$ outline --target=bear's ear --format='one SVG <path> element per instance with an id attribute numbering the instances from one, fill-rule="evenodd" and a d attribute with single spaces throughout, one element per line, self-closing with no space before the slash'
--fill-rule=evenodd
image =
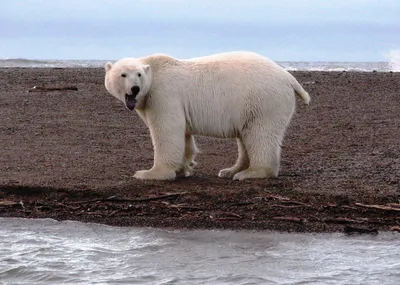
<path id="1" fill-rule="evenodd" d="M 150 69 L 150 65 L 146 64 L 148 65 L 144 65 L 143 68 L 144 72 L 147 73 L 148 73 L 148 72 Z"/>
<path id="2" fill-rule="evenodd" d="M 112 63 L 111 62 L 107 62 L 105 65 L 105 71 L 108 72 L 112 67 Z"/>

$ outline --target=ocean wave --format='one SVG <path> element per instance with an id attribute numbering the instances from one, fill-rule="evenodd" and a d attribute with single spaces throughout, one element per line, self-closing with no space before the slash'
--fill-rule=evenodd
<path id="1" fill-rule="evenodd" d="M 390 71 L 388 62 L 278 62 L 283 68 L 289 71 L 326 71 L 333 72 L 344 71 L 367 72 L 378 71 L 382 72 L 386 72 Z"/>
<path id="2" fill-rule="evenodd" d="M 390 50 L 388 54 L 388 58 L 389 66 L 392 72 L 393 71 L 400 72 L 400 49 L 396 49 L 398 50 Z"/>
<path id="3" fill-rule="evenodd" d="M 40 60 L 36 59 L 16 58 L 6 58 L 4 59 L 0 59 L 0 67 L 28 67 L 41 68 L 46 67 L 55 68 L 57 67 L 62 68 L 75 67 L 73 68 L 84 67 L 99 67 L 103 66 L 108 61 L 104 60 Z"/>
<path id="4" fill-rule="evenodd" d="M 388 62 L 310 62 L 282 61 L 277 63 L 287 70 L 292 71 L 352 71 L 365 72 L 378 71 L 383 72 L 396 71 L 400 71 L 400 50 L 394 50 L 389 53 Z M 6 59 L 0 59 L 0 67 L 21 67 L 44 68 L 96 68 L 103 67 L 105 63 L 112 60 L 44 60 L 20 58 L 8 58 Z"/>
<path id="5" fill-rule="evenodd" d="M 35 65 L 50 64 L 54 64 L 55 62 L 56 61 L 39 60 L 20 58 L 7 58 L 5 59 L 0 59 L 0 63 L 1 61 L 2 65 L 5 64 L 17 66 L 20 65 L 32 65 L 37 64 Z"/>

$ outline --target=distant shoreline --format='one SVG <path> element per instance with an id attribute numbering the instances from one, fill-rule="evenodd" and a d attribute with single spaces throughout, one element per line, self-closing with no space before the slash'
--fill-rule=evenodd
<path id="1" fill-rule="evenodd" d="M 377 72 L 382 73 L 400 73 L 400 71 L 387 71 L 367 70 L 349 70 L 351 71 L 343 70 L 339 70 L 341 71 L 335 70 L 295 70 L 287 69 L 287 71 L 292 72 L 304 72 L 317 73 L 322 72 L 343 73 L 373 73 Z M 80 70 L 87 69 L 105 69 L 102 67 L 97 67 L 99 66 L 95 67 L 0 67 L 0 71 L 2 69 L 41 69 L 45 70 L 48 69 L 50 70 L 55 69 L 53 70 L 62 69 L 60 70 L 67 69 L 71 70 L 74 69 Z"/>
<path id="2" fill-rule="evenodd" d="M 400 63 L 393 63 L 380 61 L 380 62 L 329 62 L 318 61 L 314 62 L 298 61 L 275 61 L 284 68 L 290 71 L 350 71 L 356 71 L 373 72 L 371 71 L 388 72 L 392 71 L 396 72 L 400 71 Z M 41 60 L 19 59 L 0 59 L 0 68 L 24 68 L 28 67 L 37 68 L 103 68 L 105 63 L 109 61 L 113 62 L 116 60 Z"/>

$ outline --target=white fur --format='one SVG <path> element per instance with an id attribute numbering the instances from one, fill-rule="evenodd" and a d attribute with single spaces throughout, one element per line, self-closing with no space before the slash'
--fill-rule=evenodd
<path id="1" fill-rule="evenodd" d="M 219 176 L 241 180 L 249 178 L 261 178 L 278 175 L 280 164 L 281 145 L 287 127 L 295 110 L 295 95 L 299 96 L 308 105 L 310 97 L 293 76 L 271 60 L 251 52 L 228 52 L 194 59 L 181 60 L 165 55 L 157 54 L 142 58 L 124 58 L 113 64 L 107 63 L 105 67 L 106 71 L 105 82 L 106 89 L 115 97 L 125 102 L 125 93 L 129 94 L 132 84 L 139 84 L 141 90 L 137 96 L 136 111 L 149 128 L 154 148 L 154 166 L 149 170 L 137 171 L 134 176 L 139 179 L 173 179 L 180 174 L 187 176 L 191 174 L 195 156 L 198 152 L 193 135 L 199 135 L 223 138 L 236 138 L 238 145 L 238 160 L 234 166 L 220 171 Z M 128 73 L 133 76 L 122 78 L 121 73 Z M 140 78 L 136 77 L 137 72 L 144 73 Z"/>

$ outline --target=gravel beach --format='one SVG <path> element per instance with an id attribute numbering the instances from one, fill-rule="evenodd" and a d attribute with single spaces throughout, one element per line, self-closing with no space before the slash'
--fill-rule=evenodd
<path id="1" fill-rule="evenodd" d="M 293 232 L 355 232 L 400 231 L 400 73 L 368 72 L 337 72 L 295 71 L 291 72 L 311 95 L 311 104 L 307 106 L 297 99 L 297 109 L 284 140 L 280 173 L 277 178 L 238 182 L 217 177 L 218 171 L 233 164 L 236 159 L 237 150 L 235 141 L 200 137 L 196 139 L 202 152 L 198 157 L 198 165 L 193 176 L 169 182 L 135 180 L 132 176 L 136 170 L 151 168 L 153 160 L 153 150 L 148 129 L 136 113 L 128 110 L 118 101 L 106 92 L 104 85 L 104 70 L 100 68 L 0 68 L 0 217 L 48 218 L 100 223 L 118 226 L 142 226 L 180 228 L 215 228 L 288 231 Z M 32 87 L 45 84 L 77 87 L 64 90 L 36 90 L 28 92 Z"/>

